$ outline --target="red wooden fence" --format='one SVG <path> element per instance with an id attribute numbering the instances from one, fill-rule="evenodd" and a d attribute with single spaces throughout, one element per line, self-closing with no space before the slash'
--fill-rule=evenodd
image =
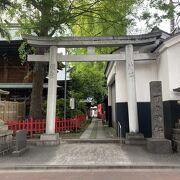
<path id="1" fill-rule="evenodd" d="M 19 130 L 26 129 L 27 135 L 29 135 L 32 139 L 34 133 L 35 134 L 40 134 L 45 133 L 46 126 L 46 122 L 43 118 L 43 120 L 38 120 L 28 119 L 30 120 L 19 121 L 11 120 L 6 122 L 6 125 L 8 125 L 8 129 L 11 130 L 13 130 L 14 135 L 18 129 Z M 76 130 L 76 131 L 81 127 L 82 123 L 86 120 L 86 116 L 82 115 L 84 116 L 76 116 L 75 118 L 71 118 L 67 119 L 56 118 L 55 123 L 55 132 L 57 132 L 57 133 L 61 131 L 68 130 Z"/>

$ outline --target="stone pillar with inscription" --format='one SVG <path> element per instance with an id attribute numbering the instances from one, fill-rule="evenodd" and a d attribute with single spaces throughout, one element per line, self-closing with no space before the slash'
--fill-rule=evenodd
<path id="1" fill-rule="evenodd" d="M 127 83 L 128 101 L 128 107 L 129 125 L 129 133 L 126 134 L 126 139 L 125 143 L 128 144 L 144 144 L 144 135 L 140 133 L 139 132 L 138 112 L 137 107 L 136 90 L 135 75 L 134 64 L 134 60 L 133 45 L 131 44 L 127 45 L 126 45 L 125 49 L 126 59 L 126 69 Z"/>
<path id="2" fill-rule="evenodd" d="M 154 81 L 150 82 L 150 90 L 151 108 L 151 115 L 152 133 L 152 138 L 148 139 L 147 140 L 147 148 L 150 152 L 159 153 L 168 153 L 172 152 L 172 150 L 171 141 L 166 139 L 165 140 L 164 125 L 164 117 L 163 110 L 162 91 L 162 86 L 161 81 Z"/>
<path id="3" fill-rule="evenodd" d="M 42 135 L 41 136 L 39 145 L 58 145 L 59 143 L 59 134 L 57 133 L 55 133 L 55 127 L 56 109 L 56 103 L 57 85 L 57 47 L 55 46 L 51 46 L 50 49 L 50 56 L 49 65 L 48 84 L 48 90 L 47 107 L 46 126 L 46 133 Z"/>

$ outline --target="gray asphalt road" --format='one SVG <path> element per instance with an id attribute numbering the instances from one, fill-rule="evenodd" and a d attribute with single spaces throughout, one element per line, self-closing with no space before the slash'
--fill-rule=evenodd
<path id="1" fill-rule="evenodd" d="M 128 170 L 117 170 L 113 169 L 115 170 L 58 170 L 34 171 L 0 171 L 0 180 L 180 180 L 180 170 Z"/>

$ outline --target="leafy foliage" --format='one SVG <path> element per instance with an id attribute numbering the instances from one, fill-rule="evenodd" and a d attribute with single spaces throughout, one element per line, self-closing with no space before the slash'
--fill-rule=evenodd
<path id="1" fill-rule="evenodd" d="M 0 3 L 1 10 L 2 9 L 6 9 L 8 5 L 9 7 L 11 4 L 10 0 L 1 0 Z"/>
<path id="2" fill-rule="evenodd" d="M 4 38 L 5 38 L 9 41 L 11 38 L 10 34 L 8 32 L 7 27 L 1 19 L 0 20 L 0 35 Z"/>
<path id="3" fill-rule="evenodd" d="M 131 24 L 131 20 L 127 16 L 131 11 L 131 9 L 136 0 L 110 0 L 112 1 L 106 0 L 14 0 L 12 8 L 8 8 L 8 13 L 10 21 L 17 22 L 21 27 L 21 33 L 27 34 L 31 34 L 39 36 L 50 36 L 48 37 L 56 36 L 71 35 L 69 34 L 86 36 L 89 35 L 97 36 L 108 35 L 112 35 L 110 36 L 125 34 L 127 26 Z M 76 67 L 76 72 L 79 72 L 82 68 L 86 69 L 80 72 L 87 72 L 87 74 L 79 75 L 82 73 L 75 73 L 72 75 L 76 82 L 83 86 L 81 86 L 83 96 L 92 96 L 99 101 L 101 99 L 101 95 L 105 93 L 103 86 L 104 85 L 103 72 L 98 63 L 87 63 L 87 65 Z M 39 114 L 40 114 L 42 97 L 40 97 L 42 94 L 43 82 L 45 65 L 41 64 L 41 65 L 36 62 L 34 67 L 33 74 L 33 88 L 31 98 L 31 102 L 30 115 L 34 117 Z M 102 52 L 108 52 L 111 50 L 106 49 Z M 23 48 L 19 51 L 24 52 Z M 78 89 L 77 85 L 75 89 Z M 74 92 L 77 94 L 78 91 Z M 77 79 L 80 78 L 80 81 Z M 38 93 L 38 97 L 36 96 Z"/>
<path id="4" fill-rule="evenodd" d="M 117 36 L 126 34 L 127 28 L 128 27 L 133 24 L 132 20 L 127 16 L 132 12 L 133 6 L 138 0 L 126 0 L 128 1 L 120 0 L 104 0 L 94 6 L 95 11 L 91 12 L 87 12 L 84 16 L 79 16 L 76 24 L 72 24 L 72 31 L 74 35 L 79 36 Z M 72 96 L 78 99 L 85 99 L 89 97 L 93 98 L 97 102 L 103 102 L 103 96 L 106 95 L 106 86 L 105 82 L 104 71 L 105 63 L 94 62 L 94 63 L 89 62 L 81 63 L 73 63 L 74 70 L 71 74 L 72 78 L 72 88 L 73 86 Z M 101 54 L 108 53 L 112 52 L 113 48 L 97 48 L 96 51 L 97 54 Z M 77 49 L 72 53 L 79 54 L 87 54 L 87 49 Z"/>
<path id="5" fill-rule="evenodd" d="M 84 16 L 88 13 L 93 12 L 95 9 L 95 5 L 101 2 L 100 0 L 90 0 L 92 1 L 86 0 L 45 0 L 41 1 L 37 0 L 16 0 L 15 5 L 11 8 L 8 10 L 10 16 L 17 22 L 21 25 L 21 32 L 28 34 L 34 33 L 38 36 L 49 36 L 58 35 L 56 36 L 62 35 L 66 33 L 65 31 L 71 27 L 71 25 L 76 23 L 78 19 L 79 16 Z"/>
<path id="6" fill-rule="evenodd" d="M 30 47 L 29 46 L 27 43 L 28 42 L 22 42 L 18 50 L 19 52 L 19 56 L 21 59 L 22 63 L 24 63 L 26 61 L 28 53 L 29 54 L 35 53 L 36 50 L 34 49 L 36 48 Z"/>
<path id="7" fill-rule="evenodd" d="M 82 115 L 86 114 L 87 110 L 86 104 L 85 103 L 80 101 L 76 99 L 75 105 L 75 109 L 73 110 L 71 110 L 69 105 L 70 105 L 69 101 L 71 100 L 68 98 L 67 97 L 66 106 L 66 118 L 70 118 L 73 117 L 80 115 Z M 61 118 L 65 117 L 64 116 L 64 99 L 62 98 L 58 99 L 57 98 L 56 107 L 56 115 Z M 46 112 L 47 102 L 46 100 L 43 105 L 43 109 L 44 113 Z"/>
<path id="8" fill-rule="evenodd" d="M 10 39 L 11 38 L 9 33 L 8 33 L 6 24 L 6 20 L 4 20 L 3 21 L 2 16 L 0 16 L 0 34 L 3 38 L 7 38 L 9 41 Z M 1 0 L 0 3 L 0 15 L 2 15 L 5 9 L 6 11 L 7 7 L 11 6 L 12 5 L 10 1 L 11 0 Z"/>
<path id="9" fill-rule="evenodd" d="M 112 1 L 107 0 L 103 0 L 94 5 L 94 12 L 88 12 L 83 16 L 79 16 L 76 24 L 72 24 L 72 31 L 74 35 L 79 36 L 117 36 L 126 34 L 127 28 L 129 26 L 132 24 L 132 20 L 127 16 L 132 12 L 133 6 L 138 0 L 110 0 Z M 89 62 L 81 63 L 73 63 L 74 69 L 71 74 L 72 78 L 72 86 L 73 91 L 71 92 L 73 97 L 76 97 L 76 99 L 85 99 L 89 97 L 93 98 L 97 102 L 103 102 L 103 96 L 106 95 L 106 86 L 105 82 L 104 71 L 105 63 L 94 62 L 94 63 Z M 97 48 L 95 53 L 108 53 L 112 52 L 113 48 Z M 72 53 L 79 54 L 87 54 L 87 49 L 77 49 Z"/>
<path id="10" fill-rule="evenodd" d="M 179 27 L 180 15 L 180 1 L 178 0 L 151 0 L 149 1 L 148 1 L 146 10 L 143 13 L 141 17 L 142 20 L 146 20 L 147 25 L 150 26 L 157 24 L 155 25 L 157 25 L 163 21 L 165 19 L 169 19 L 171 22 L 171 30 L 172 32 L 175 28 Z M 152 9 L 155 9 L 153 12 Z M 151 22 L 150 20 L 151 18 Z M 153 19 L 155 20 L 152 20 Z"/>
<path id="11" fill-rule="evenodd" d="M 71 72 L 72 82 L 72 87 L 73 91 L 71 92 L 73 97 L 76 97 L 76 99 L 86 99 L 89 97 L 93 98 L 96 102 L 102 102 L 103 98 L 102 100 L 103 97 L 106 93 L 106 88 L 104 75 L 103 71 L 104 67 L 104 63 L 88 62 L 85 63 L 83 62 L 79 63 L 74 63 L 74 69 L 72 73 Z"/>
<path id="12" fill-rule="evenodd" d="M 125 34 L 127 26 L 131 24 L 132 23 L 130 18 L 128 18 L 128 16 L 132 9 L 134 3 L 138 1 L 134 0 L 125 0 L 127 1 L 121 0 L 110 0 L 112 1 L 107 0 L 103 0 L 96 4 L 94 8 L 95 8 L 95 11 L 91 12 L 86 12 L 88 13 L 84 16 L 79 16 L 78 19 L 77 23 L 72 26 L 73 34 L 77 35 L 90 36 L 105 36 L 109 35 L 113 36 Z"/>

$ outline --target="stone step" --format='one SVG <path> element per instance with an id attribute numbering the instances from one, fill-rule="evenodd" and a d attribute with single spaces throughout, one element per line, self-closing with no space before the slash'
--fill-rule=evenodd
<path id="1" fill-rule="evenodd" d="M 174 128 L 173 130 L 172 128 L 172 140 L 175 140 L 180 141 L 180 129 L 178 129 Z"/>
<path id="2" fill-rule="evenodd" d="M 180 152 L 180 141 L 174 140 L 172 142 L 173 150 L 178 151 L 176 152 Z"/>
<path id="3" fill-rule="evenodd" d="M 176 133 L 173 133 L 172 135 L 172 139 L 175 140 L 176 140 L 180 141 L 180 134 Z"/>
<path id="4" fill-rule="evenodd" d="M 144 139 L 145 140 L 139 139 L 134 139 L 128 140 L 126 138 L 124 143 L 128 145 L 146 145 L 146 140 Z"/>
<path id="5" fill-rule="evenodd" d="M 1 130 L 4 131 L 8 130 L 8 126 L 6 125 L 1 125 L 0 128 L 0 132 Z"/>
<path id="6" fill-rule="evenodd" d="M 11 130 L 1 130 L 0 133 L 0 137 L 12 135 L 13 133 L 13 131 Z"/>
<path id="7" fill-rule="evenodd" d="M 102 144 L 107 143 L 115 143 L 119 144 L 117 143 L 123 143 L 124 145 L 125 141 L 125 138 L 120 138 L 122 139 L 62 139 L 61 143 L 104 143 Z"/>
<path id="8" fill-rule="evenodd" d="M 134 145 L 145 145 L 146 143 L 146 141 L 143 134 L 139 133 L 127 133 L 126 135 L 125 144 Z"/>
<path id="9" fill-rule="evenodd" d="M 126 133 L 126 139 L 129 140 L 144 140 L 144 135 L 140 133 Z"/>
<path id="10" fill-rule="evenodd" d="M 168 153 L 172 153 L 172 144 L 171 140 L 160 138 L 148 138 L 147 141 L 147 145 L 146 147 L 149 152 L 154 153 L 164 154 Z"/>
<path id="11" fill-rule="evenodd" d="M 175 126 L 176 129 L 180 129 L 180 123 L 176 123 Z"/>
<path id="12" fill-rule="evenodd" d="M 180 129 L 178 129 L 174 128 L 173 130 L 172 128 L 172 133 L 175 134 L 180 134 Z"/>

